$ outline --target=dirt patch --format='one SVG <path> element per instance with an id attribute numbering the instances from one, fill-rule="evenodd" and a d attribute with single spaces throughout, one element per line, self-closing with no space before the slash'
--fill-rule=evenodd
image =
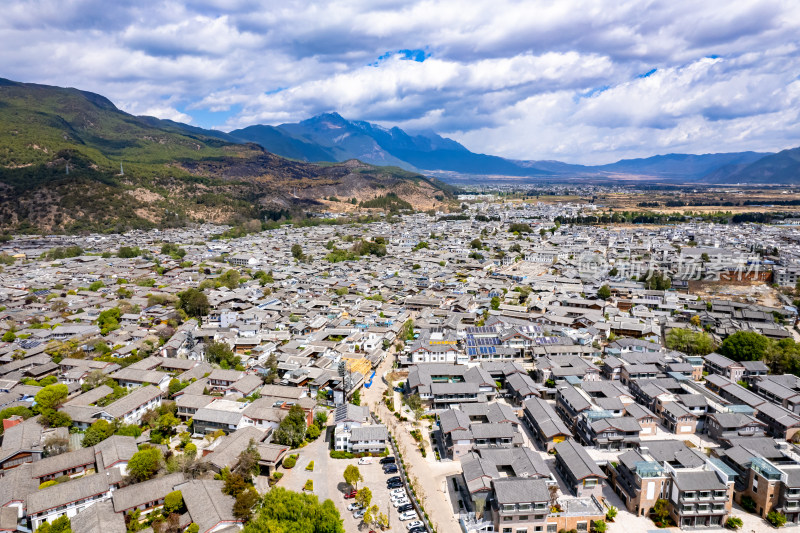
<path id="1" fill-rule="evenodd" d="M 783 305 L 777 295 L 777 290 L 766 284 L 760 283 L 744 284 L 740 283 L 734 284 L 704 283 L 700 283 L 692 292 L 705 300 L 715 298 L 726 299 L 744 303 L 754 303 L 771 307 L 780 307 Z"/>
<path id="2" fill-rule="evenodd" d="M 127 193 L 143 203 L 153 203 L 164 199 L 162 196 L 156 193 L 140 187 L 136 189 L 127 191 Z"/>

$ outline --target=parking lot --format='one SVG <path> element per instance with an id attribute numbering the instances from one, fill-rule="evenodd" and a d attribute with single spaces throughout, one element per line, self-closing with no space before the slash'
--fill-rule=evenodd
<path id="1" fill-rule="evenodd" d="M 372 505 L 377 505 L 382 513 L 386 514 L 390 521 L 390 530 L 396 532 L 405 532 L 407 522 L 400 521 L 395 508 L 391 505 L 389 491 L 386 487 L 386 480 L 399 474 L 384 474 L 378 458 L 372 458 L 369 465 L 358 465 L 358 459 L 331 459 L 328 455 L 327 443 L 321 438 L 296 452 L 300 455 L 295 467 L 289 470 L 282 470 L 285 474 L 279 485 L 291 490 L 301 491 L 306 480 L 311 478 L 314 483 L 314 493 L 322 500 L 329 498 L 335 503 L 344 521 L 344 527 L 346 532 L 361 531 L 368 531 L 370 528 L 362 524 L 362 520 L 353 518 L 353 512 L 346 509 L 355 500 L 345 499 L 344 495 L 349 489 L 343 478 L 345 468 L 350 464 L 358 466 L 364 481 L 358 484 L 358 488 L 368 487 L 372 493 Z M 312 460 L 316 463 L 313 473 L 304 469 Z"/>
<path id="2" fill-rule="evenodd" d="M 368 487 L 372 493 L 372 505 L 377 505 L 382 513 L 386 514 L 390 521 L 390 530 L 398 532 L 405 532 L 407 523 L 399 520 L 395 507 L 391 505 L 389 491 L 386 486 L 386 480 L 400 474 L 384 474 L 378 458 L 373 458 L 371 464 L 365 465 L 357 465 L 365 481 L 359 484 L 359 488 Z M 343 472 L 348 464 L 357 464 L 358 460 L 352 460 L 331 460 L 331 463 L 335 463 L 338 476 L 342 481 L 342 489 L 337 506 L 341 503 L 340 510 L 344 519 L 345 531 L 356 531 L 361 521 L 353 518 L 353 512 L 347 511 L 346 506 L 354 500 L 345 500 L 343 496 L 344 492 Z M 363 529 L 368 529 L 364 525 Z"/>

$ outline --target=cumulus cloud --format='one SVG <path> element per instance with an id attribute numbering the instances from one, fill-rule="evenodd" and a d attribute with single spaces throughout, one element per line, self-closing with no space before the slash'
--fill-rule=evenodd
<path id="1" fill-rule="evenodd" d="M 235 0 L 136 1 L 64 0 L 6 0 L 0 24 L 0 75 L 17 80 L 76 87 L 104 94 L 128 112 L 187 122 L 202 126 L 230 129 L 256 123 L 276 124 L 304 119 L 321 112 L 336 111 L 347 117 L 414 129 L 432 129 L 461 141 L 471 150 L 522 159 L 560 159 L 572 162 L 597 163 L 667 152 L 705 152 L 779 149 L 799 145 L 800 57 L 796 37 L 800 31 L 800 14 L 792 0 L 712 0 L 705 2 L 654 0 L 473 1 L 435 0 L 349 0 L 276 2 Z"/>

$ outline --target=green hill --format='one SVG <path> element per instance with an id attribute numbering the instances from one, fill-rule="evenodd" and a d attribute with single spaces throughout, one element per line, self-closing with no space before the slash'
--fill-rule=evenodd
<path id="1" fill-rule="evenodd" d="M 404 188 L 406 196 L 449 196 L 436 181 L 393 169 L 357 164 L 316 165 L 287 160 L 269 153 L 256 144 L 245 143 L 222 132 L 212 131 L 151 117 L 137 117 L 124 112 L 103 96 L 75 89 L 14 82 L 0 78 L 0 229 L 7 231 L 122 231 L 132 228 L 161 227 L 184 224 L 191 221 L 237 222 L 320 206 L 319 199 L 333 196 L 366 199 Z"/>

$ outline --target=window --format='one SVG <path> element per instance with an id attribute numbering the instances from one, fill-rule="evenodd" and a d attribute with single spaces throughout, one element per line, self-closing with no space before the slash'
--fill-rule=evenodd
<path id="1" fill-rule="evenodd" d="M 513 519 L 513 517 L 511 516 L 505 516 L 504 518 L 503 516 L 503 521 L 512 521 Z"/>
<path id="2" fill-rule="evenodd" d="M 587 522 L 585 521 L 581 522 L 577 522 L 577 528 L 576 526 L 577 531 L 581 532 L 582 530 L 583 532 L 587 531 Z"/>
<path id="3" fill-rule="evenodd" d="M 503 504 L 503 512 L 514 512 L 515 510 L 515 505 L 513 504 Z"/>
<path id="4" fill-rule="evenodd" d="M 503 528 L 502 531 L 502 533 L 512 533 L 512 528 Z"/>
<path id="5" fill-rule="evenodd" d="M 557 524 L 548 524 L 547 527 L 547 533 L 557 533 Z"/>
<path id="6" fill-rule="evenodd" d="M 519 521 L 527 521 L 528 519 L 528 515 L 521 515 L 518 517 Z"/>
<path id="7" fill-rule="evenodd" d="M 695 493 L 694 491 L 688 491 L 684 493 L 684 499 L 691 500 L 689 499 L 694 499 L 696 494 Z"/>

